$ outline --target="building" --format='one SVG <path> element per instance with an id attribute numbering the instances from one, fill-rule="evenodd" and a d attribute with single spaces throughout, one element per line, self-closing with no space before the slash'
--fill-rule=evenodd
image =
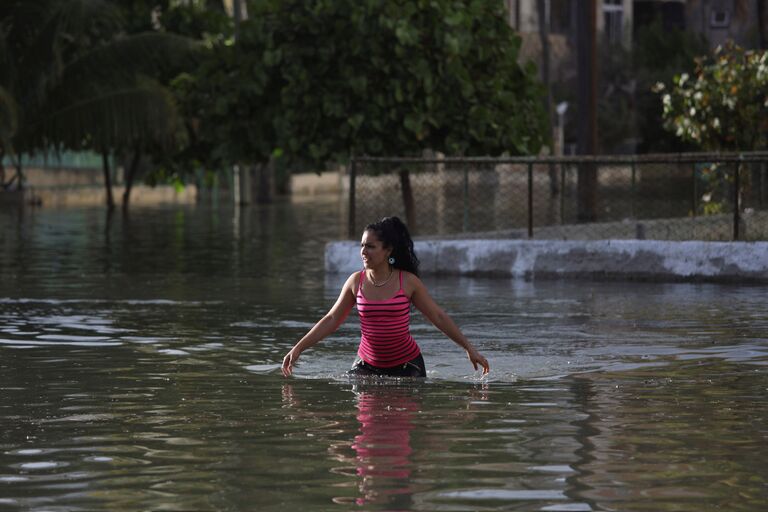
<path id="1" fill-rule="evenodd" d="M 698 32 L 704 36 L 713 48 L 730 39 L 743 47 L 765 48 L 768 28 L 768 0 L 595 0 L 597 11 L 597 30 L 602 36 L 602 40 L 611 44 L 631 45 L 633 33 L 639 28 L 657 21 L 666 27 Z M 505 0 L 508 10 L 509 23 L 527 40 L 529 34 L 538 34 L 540 29 L 539 10 L 543 9 L 554 46 L 558 46 L 558 38 L 573 39 L 575 32 L 575 10 L 583 7 L 587 3 L 573 0 Z"/>
<path id="2" fill-rule="evenodd" d="M 602 151 L 633 152 L 646 137 L 639 131 L 633 115 L 639 111 L 637 91 L 641 86 L 632 71 L 625 67 L 631 56 L 625 50 L 633 49 L 633 42 L 640 29 L 659 22 L 666 31 L 677 29 L 702 35 L 712 49 L 730 40 L 745 48 L 767 48 L 768 16 L 768 0 L 594 0 L 596 12 L 597 67 L 599 71 L 598 103 L 614 111 L 621 111 L 615 102 L 623 102 L 627 113 L 626 127 L 602 126 L 599 146 Z M 579 81 L 577 62 L 577 22 L 579 10 L 589 7 L 589 0 L 505 0 L 509 24 L 517 31 L 522 39 L 520 61 L 534 61 L 539 67 L 542 80 L 549 84 L 553 101 L 571 105 L 568 116 L 584 117 L 576 113 L 576 99 L 573 94 Z M 562 148 L 573 147 L 577 134 L 586 132 L 584 126 L 558 127 L 565 132 Z M 553 123 L 562 124 L 563 119 L 555 119 L 553 113 Z M 548 74 L 543 64 L 548 61 Z"/>

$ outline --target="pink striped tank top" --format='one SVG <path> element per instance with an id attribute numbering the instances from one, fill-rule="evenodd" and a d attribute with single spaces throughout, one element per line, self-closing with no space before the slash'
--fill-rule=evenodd
<path id="1" fill-rule="evenodd" d="M 402 271 L 400 271 L 400 288 L 392 298 L 381 301 L 368 300 L 364 295 L 362 289 L 362 283 L 365 278 L 365 271 L 361 271 L 356 300 L 357 307 L 360 319 L 361 333 L 361 340 L 357 355 L 367 363 L 373 366 L 384 368 L 388 368 L 404 364 L 420 355 L 420 349 L 411 335 L 409 327 L 410 315 L 410 300 L 404 293 L 402 283 Z"/>

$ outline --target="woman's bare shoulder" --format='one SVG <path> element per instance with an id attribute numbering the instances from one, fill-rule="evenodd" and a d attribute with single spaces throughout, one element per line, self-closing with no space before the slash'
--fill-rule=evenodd
<path id="1" fill-rule="evenodd" d="M 403 280 L 403 287 L 405 292 L 409 295 L 413 293 L 416 290 L 424 287 L 424 285 L 420 278 L 416 275 L 408 271 L 402 270 Z"/>
<path id="2" fill-rule="evenodd" d="M 360 278 L 361 272 L 357 271 L 351 274 L 350 274 L 346 281 L 344 286 L 352 289 L 356 289 Z"/>

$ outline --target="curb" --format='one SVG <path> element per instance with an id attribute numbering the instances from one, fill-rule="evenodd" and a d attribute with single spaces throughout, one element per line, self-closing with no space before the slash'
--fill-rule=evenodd
<path id="1" fill-rule="evenodd" d="M 431 240 L 415 242 L 415 250 L 421 262 L 420 271 L 426 275 L 492 276 L 518 278 L 577 278 L 661 281 L 692 281 L 768 283 L 768 242 L 729 242 L 626 240 L 576 241 L 541 240 Z M 361 269 L 358 243 L 353 241 L 327 243 L 325 253 L 325 270 L 329 273 L 351 273 Z"/>

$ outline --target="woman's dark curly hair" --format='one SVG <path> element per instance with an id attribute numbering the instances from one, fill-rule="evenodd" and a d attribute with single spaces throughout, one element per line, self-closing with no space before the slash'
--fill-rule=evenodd
<path id="1" fill-rule="evenodd" d="M 397 216 L 391 217 L 383 217 L 380 221 L 372 223 L 366 226 L 365 231 L 372 231 L 381 242 L 385 248 L 392 248 L 391 255 L 394 259 L 393 267 L 398 269 L 407 271 L 418 276 L 419 261 L 414 250 L 414 243 L 406 226 Z"/>

